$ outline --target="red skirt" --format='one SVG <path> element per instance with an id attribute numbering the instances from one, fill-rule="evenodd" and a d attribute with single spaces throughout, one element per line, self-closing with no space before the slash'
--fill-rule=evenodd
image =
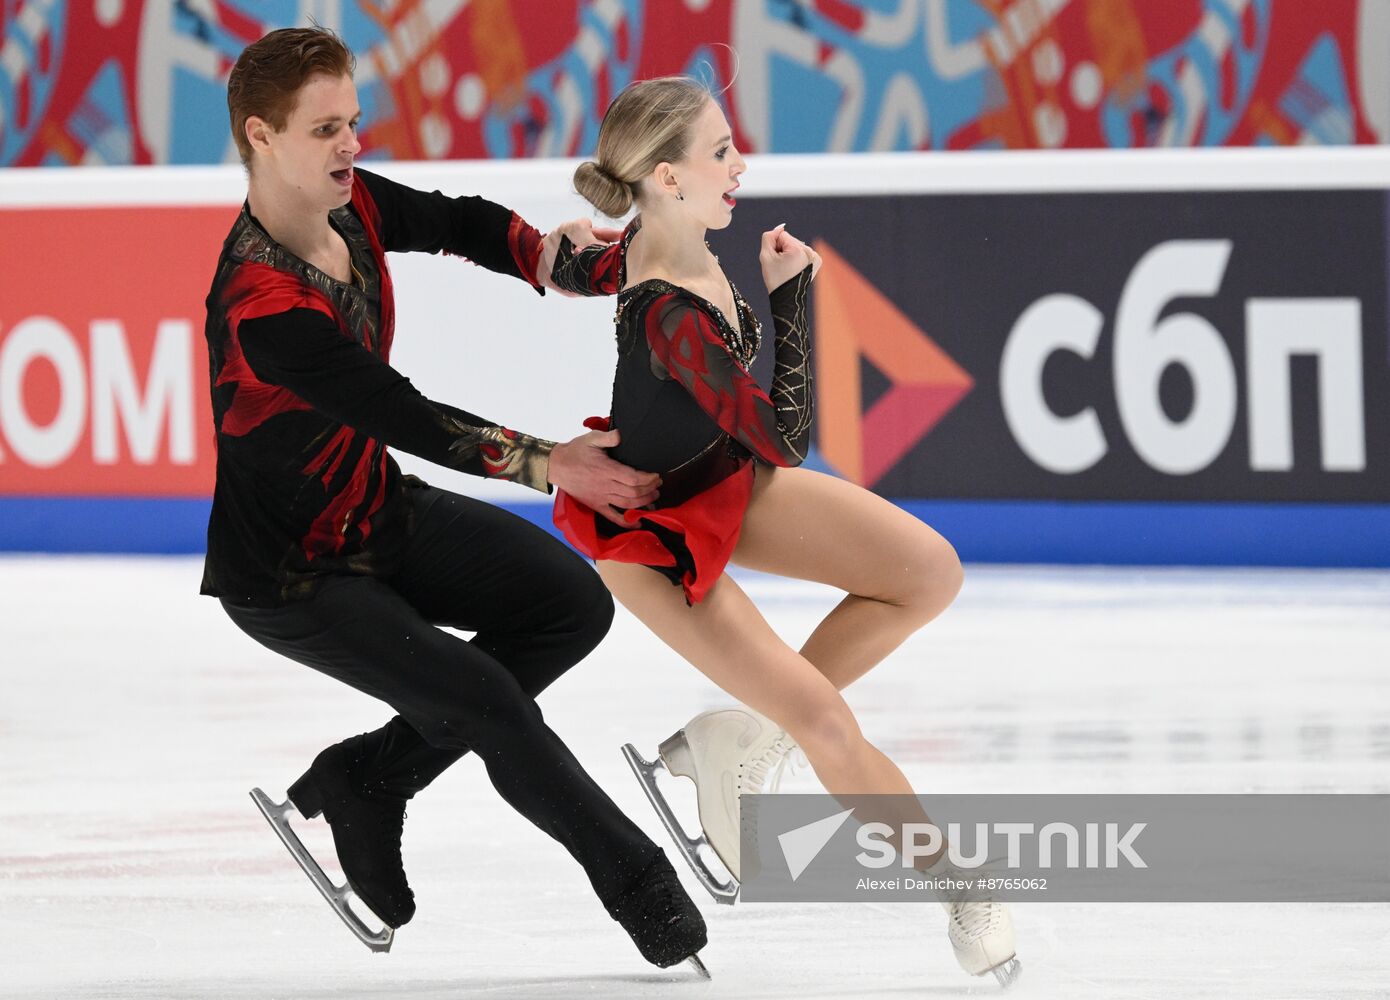
<path id="1" fill-rule="evenodd" d="M 657 570 L 683 588 L 688 604 L 699 603 L 722 574 L 735 549 L 755 478 L 752 459 L 744 461 L 736 472 L 677 505 L 658 509 L 628 509 L 623 516 L 629 527 L 618 527 L 563 491 L 557 490 L 553 513 L 554 523 L 577 550 L 592 558 L 645 565 Z"/>

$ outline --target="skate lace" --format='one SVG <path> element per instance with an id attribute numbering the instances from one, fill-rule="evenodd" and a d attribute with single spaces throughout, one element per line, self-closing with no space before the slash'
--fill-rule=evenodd
<path id="1" fill-rule="evenodd" d="M 986 933 L 990 930 L 994 922 L 996 902 L 991 900 L 979 901 L 956 900 L 951 903 L 950 919 L 966 936 L 973 939 Z"/>
<path id="2" fill-rule="evenodd" d="M 775 793 L 779 791 L 784 780 L 810 768 L 809 761 L 804 751 L 797 743 L 787 738 L 788 749 L 778 762 L 776 767 L 768 783 L 767 789 L 768 793 Z"/>
<path id="3" fill-rule="evenodd" d="M 761 755 L 745 765 L 742 793 L 777 792 L 785 776 L 803 766 L 808 766 L 804 755 L 799 746 L 783 731 L 769 745 Z"/>
<path id="4" fill-rule="evenodd" d="M 659 866 L 649 879 L 642 897 L 642 914 L 644 919 L 663 924 L 671 923 L 683 915 L 677 901 L 683 893 L 675 872 L 667 866 Z"/>
<path id="5" fill-rule="evenodd" d="M 965 937 L 972 940 L 990 932 L 999 914 L 1000 901 L 988 896 L 983 899 L 965 897 L 966 890 L 960 890 L 960 895 L 948 899 L 948 920 Z M 967 872 L 953 866 L 948 867 L 945 871 L 937 873 L 939 877 L 948 877 L 963 882 L 979 877 L 982 871 L 991 870 L 991 866 L 997 866 L 1002 859 L 989 859 L 982 868 Z"/>
<path id="6" fill-rule="evenodd" d="M 380 829 L 381 839 L 383 843 L 392 848 L 398 856 L 400 852 L 403 833 L 403 824 L 406 817 L 406 812 L 403 808 L 398 812 L 392 808 L 386 812 Z"/>
<path id="7" fill-rule="evenodd" d="M 405 800 L 388 795 L 367 793 L 362 797 L 372 804 L 377 817 L 376 834 L 379 843 L 390 850 L 390 856 L 400 858 L 404 821 L 406 817 Z"/>

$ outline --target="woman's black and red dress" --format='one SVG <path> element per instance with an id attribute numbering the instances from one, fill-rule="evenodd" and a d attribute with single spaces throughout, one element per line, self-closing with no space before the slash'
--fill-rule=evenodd
<path id="1" fill-rule="evenodd" d="M 626 286 L 625 253 L 640 226 L 640 216 L 627 227 L 619 243 L 577 250 L 564 240 L 552 275 L 559 286 L 584 295 L 618 294 L 616 330 L 618 354 L 610 417 L 586 423 L 621 431 L 621 443 L 610 451 L 615 461 L 662 476 L 661 496 L 654 505 L 624 512 L 627 528 L 615 524 L 558 490 L 553 520 L 572 544 L 591 558 L 648 565 L 683 587 L 688 603 L 698 603 L 722 573 L 735 548 L 752 488 L 755 462 L 785 467 L 799 465 L 806 455 L 812 420 L 812 392 L 806 300 L 813 270 L 809 267 L 770 293 L 775 339 L 775 366 L 770 396 L 748 372 L 760 343 L 760 324 L 735 289 L 736 315 L 734 323 L 706 298 L 659 278 Z"/>

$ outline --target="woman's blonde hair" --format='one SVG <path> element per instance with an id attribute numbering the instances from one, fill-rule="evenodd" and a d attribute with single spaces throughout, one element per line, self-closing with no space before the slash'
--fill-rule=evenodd
<path id="1" fill-rule="evenodd" d="M 618 219 L 630 209 L 639 191 L 639 182 L 661 162 L 677 162 L 685 157 L 691 141 L 693 124 L 713 96 L 702 83 L 690 77 L 674 76 L 636 82 L 625 88 L 609 106 L 600 127 L 596 160 L 583 162 L 574 173 L 575 189 L 604 215 Z"/>

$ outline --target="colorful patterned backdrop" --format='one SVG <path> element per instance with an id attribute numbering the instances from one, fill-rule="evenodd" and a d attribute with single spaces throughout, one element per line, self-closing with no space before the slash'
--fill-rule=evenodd
<path id="1" fill-rule="evenodd" d="M 678 72 L 701 73 L 720 89 L 743 150 L 757 152 L 1357 143 L 1390 142 L 1390 0 L 0 0 L 4 33 L 0 54 L 0 165 L 207 163 L 234 160 L 224 103 L 226 73 L 241 48 L 271 28 L 315 20 L 340 32 L 359 55 L 358 81 L 368 155 L 400 159 L 578 155 L 591 151 L 602 111 L 613 93 L 635 78 Z"/>

